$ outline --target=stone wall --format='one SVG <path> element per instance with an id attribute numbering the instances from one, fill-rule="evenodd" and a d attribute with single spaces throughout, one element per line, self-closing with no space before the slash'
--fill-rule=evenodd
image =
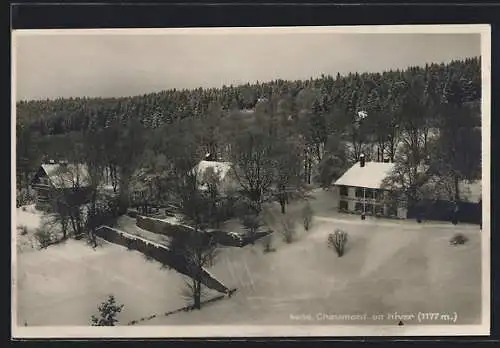
<path id="1" fill-rule="evenodd" d="M 184 259 L 171 253 L 168 247 L 145 239 L 107 226 L 101 226 L 96 231 L 97 237 L 101 238 L 111 243 L 120 245 L 126 247 L 131 250 L 136 250 L 153 259 L 163 264 L 173 268 L 180 273 L 190 276 L 190 273 L 187 264 Z M 229 290 L 226 286 L 212 276 L 207 270 L 202 268 L 201 281 L 205 286 L 223 293 L 227 293 Z M 147 220 L 153 220 L 155 219 L 144 218 Z M 149 223 L 155 223 L 153 222 L 149 221 Z"/>
<path id="2" fill-rule="evenodd" d="M 170 264 L 172 260 L 169 249 L 165 246 L 147 240 L 107 226 L 101 226 L 96 231 L 97 236 L 111 243 L 120 245 L 132 250 L 136 250 L 164 264 Z"/>
<path id="3" fill-rule="evenodd" d="M 170 223 L 166 221 L 154 218 L 138 215 L 136 218 L 136 224 L 138 227 L 151 232 L 164 235 L 171 237 L 180 237 L 180 238 L 189 236 L 190 232 L 194 231 L 192 227 L 181 224 L 174 223 Z"/>

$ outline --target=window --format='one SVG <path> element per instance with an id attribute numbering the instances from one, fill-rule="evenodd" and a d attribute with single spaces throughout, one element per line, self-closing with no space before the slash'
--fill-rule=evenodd
<path id="1" fill-rule="evenodd" d="M 368 215 L 373 215 L 374 208 L 373 204 L 371 204 L 367 203 L 366 205 L 365 203 L 365 213 Z"/>
<path id="2" fill-rule="evenodd" d="M 397 214 L 397 208 L 395 204 L 392 204 L 388 205 L 388 215 L 391 216 L 396 216 Z"/>
<path id="3" fill-rule="evenodd" d="M 384 209 L 383 205 L 376 205 L 375 208 L 375 214 L 378 215 L 384 215 Z"/>
<path id="4" fill-rule="evenodd" d="M 49 199 L 49 193 L 45 190 L 38 190 L 37 195 L 37 199 L 40 201 L 48 201 Z"/>
<path id="5" fill-rule="evenodd" d="M 359 202 L 358 201 L 355 205 L 355 211 L 358 212 L 362 212 L 363 208 L 363 204 Z"/>
<path id="6" fill-rule="evenodd" d="M 340 196 L 348 196 L 348 188 L 345 186 L 340 186 Z"/>
<path id="7" fill-rule="evenodd" d="M 375 192 L 374 190 L 366 189 L 365 197 L 368 199 L 373 199 L 375 196 Z"/>
<path id="8" fill-rule="evenodd" d="M 342 210 L 348 210 L 348 202 L 344 200 L 341 200 L 339 203 L 339 209 Z"/>
<path id="9" fill-rule="evenodd" d="M 362 198 L 363 196 L 363 188 L 357 187 L 356 189 L 355 196 L 359 198 Z"/>

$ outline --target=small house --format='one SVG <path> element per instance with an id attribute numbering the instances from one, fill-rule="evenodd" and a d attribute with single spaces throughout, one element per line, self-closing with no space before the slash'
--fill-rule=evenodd
<path id="1" fill-rule="evenodd" d="M 49 161 L 49 163 L 43 163 L 31 181 L 31 187 L 36 191 L 36 200 L 35 207 L 40 210 L 51 211 L 55 210 L 56 198 L 63 195 L 76 204 L 83 204 L 88 200 L 90 189 L 88 170 L 85 164 L 70 164 L 66 161 L 62 161 L 58 163 L 54 161 Z"/>
<path id="2" fill-rule="evenodd" d="M 208 190 L 210 183 L 215 183 L 220 194 L 224 195 L 229 192 L 233 191 L 238 188 L 238 182 L 233 169 L 233 164 L 230 162 L 225 162 L 213 161 L 208 157 L 200 162 L 192 169 L 196 172 L 199 184 L 199 188 L 202 190 Z"/>
<path id="3" fill-rule="evenodd" d="M 406 206 L 403 201 L 397 203 L 387 200 L 388 190 L 381 187 L 384 181 L 394 170 L 394 163 L 365 161 L 363 155 L 359 161 L 350 168 L 334 183 L 339 195 L 339 211 L 343 212 L 390 217 L 405 219 L 407 214 Z"/>

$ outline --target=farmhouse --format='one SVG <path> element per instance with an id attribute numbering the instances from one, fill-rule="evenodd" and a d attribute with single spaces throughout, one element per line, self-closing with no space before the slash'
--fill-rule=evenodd
<path id="1" fill-rule="evenodd" d="M 55 210 L 55 204 L 56 198 L 62 196 L 77 201 L 82 204 L 86 202 L 90 189 L 88 171 L 87 167 L 82 164 L 69 164 L 65 160 L 58 163 L 54 161 L 48 161 L 50 163 L 42 164 L 33 178 L 31 182 L 31 187 L 36 191 L 36 200 L 35 207 L 40 210 L 51 211 Z"/>
<path id="2" fill-rule="evenodd" d="M 390 217 L 394 217 L 404 219 L 407 217 L 407 211 L 403 202 L 399 203 L 388 203 L 385 199 L 388 193 L 386 189 L 382 189 L 382 184 L 385 178 L 388 177 L 394 168 L 394 163 L 365 161 L 364 157 L 361 157 L 359 162 L 355 164 L 342 175 L 334 184 L 338 191 L 339 195 L 339 211 L 345 212 L 356 213 L 364 215 L 372 215 Z"/>

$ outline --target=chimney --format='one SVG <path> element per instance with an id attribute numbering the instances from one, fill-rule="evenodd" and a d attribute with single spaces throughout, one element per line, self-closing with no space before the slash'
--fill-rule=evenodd
<path id="1" fill-rule="evenodd" d="M 359 158 L 360 163 L 360 167 L 365 167 L 365 155 L 363 154 L 361 154 Z"/>

